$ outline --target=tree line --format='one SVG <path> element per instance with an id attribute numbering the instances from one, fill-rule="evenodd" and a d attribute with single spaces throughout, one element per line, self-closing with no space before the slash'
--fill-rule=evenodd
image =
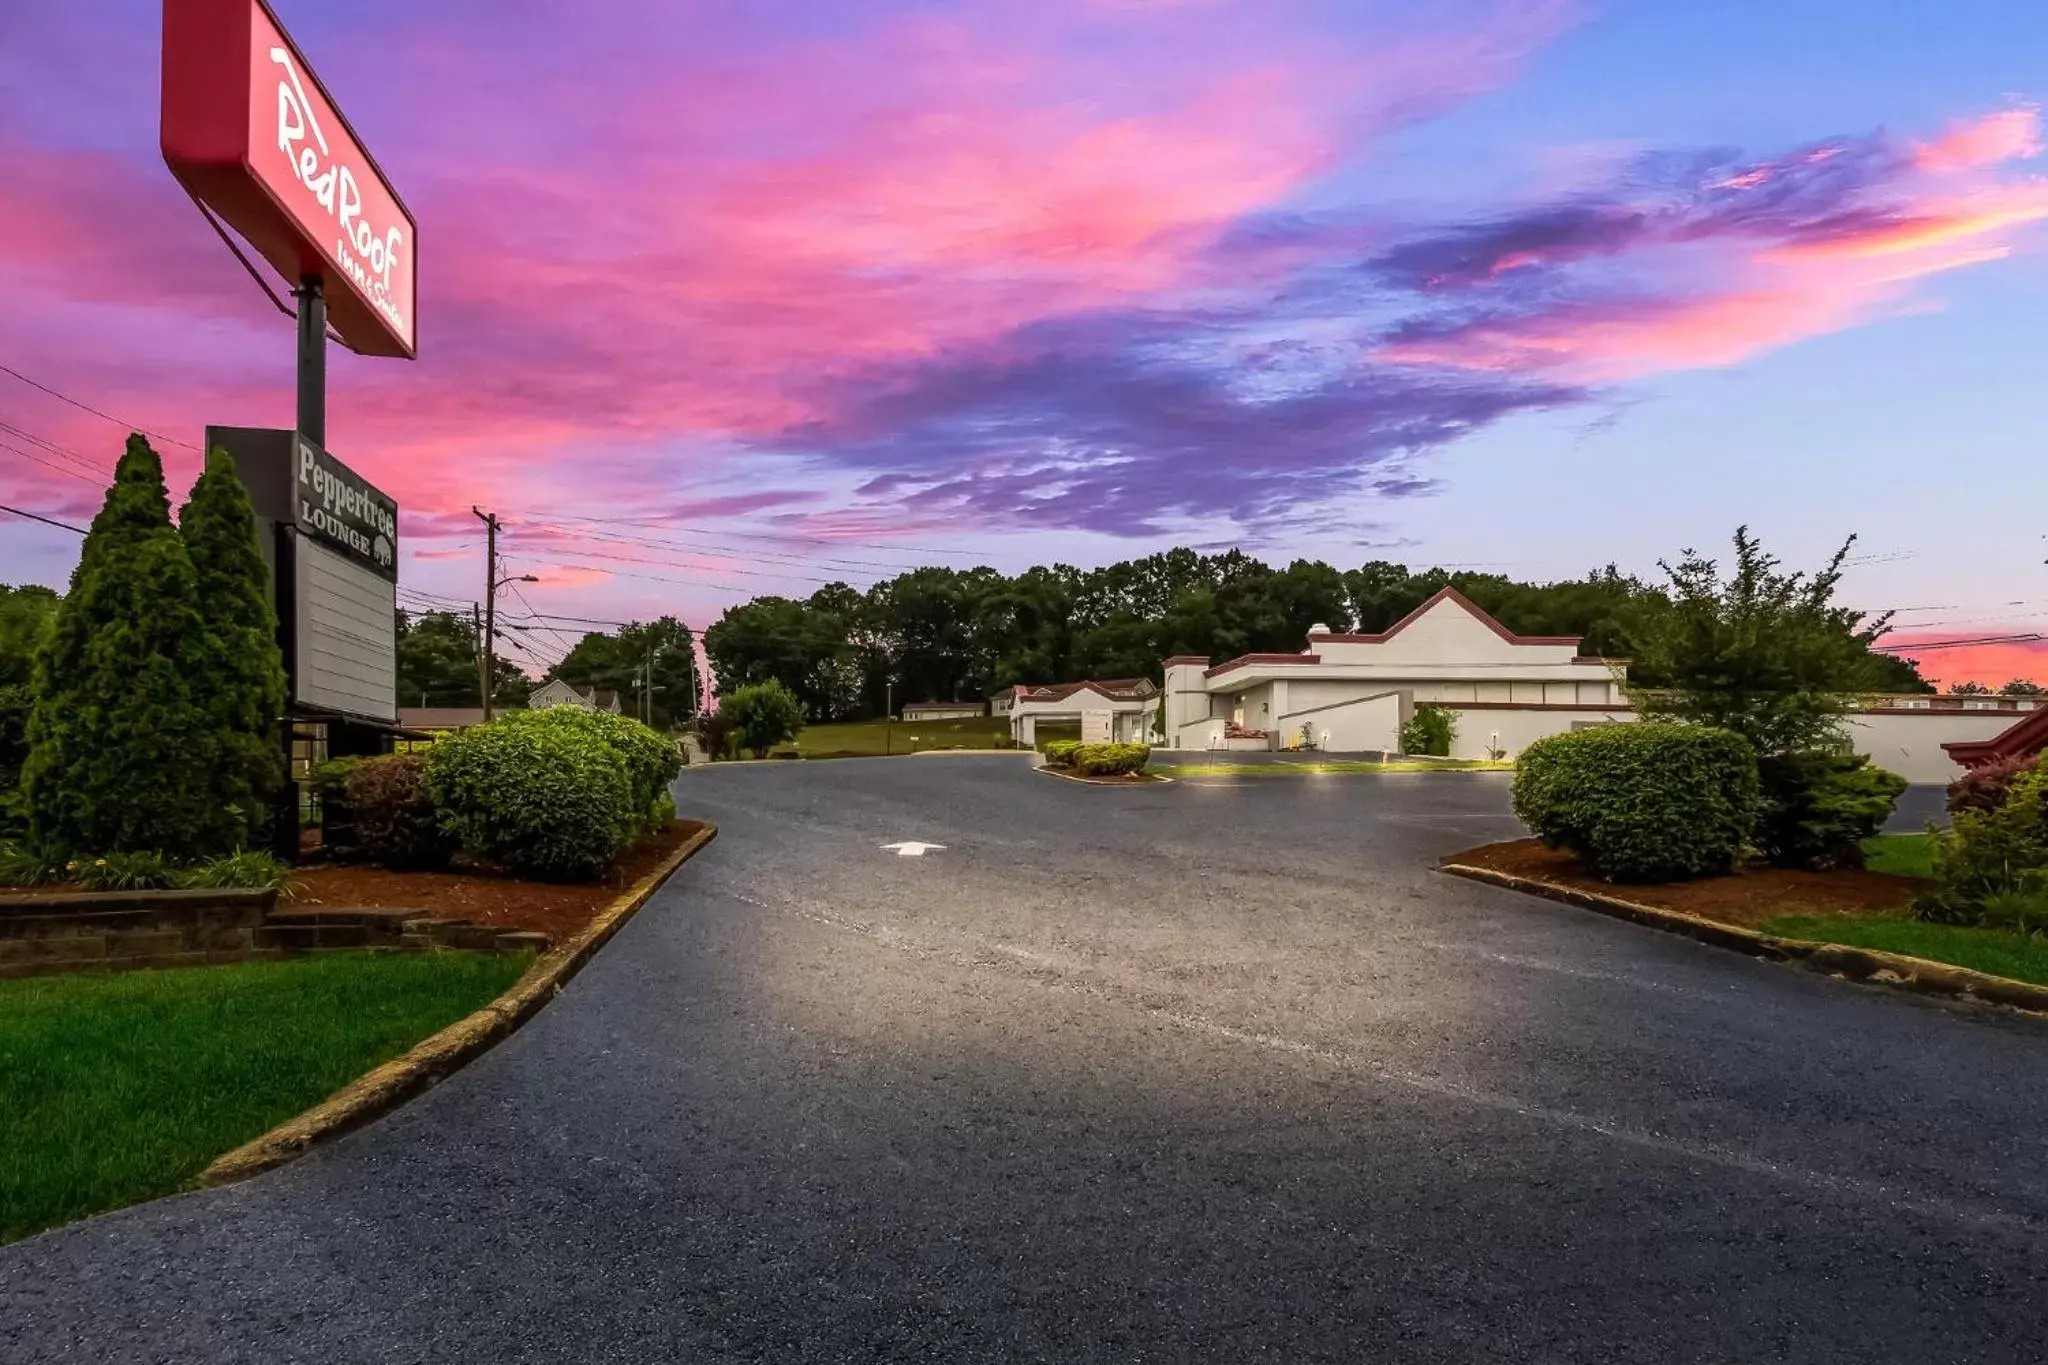
<path id="1" fill-rule="evenodd" d="M 580 688 L 619 692 L 623 709 L 664 729 L 686 725 L 695 717 L 700 687 L 692 632 L 677 618 L 666 615 L 654 621 L 625 623 L 611 632 L 593 631 L 582 634 L 538 681 L 495 649 L 491 656 L 493 705 L 509 709 L 524 706 L 530 693 L 544 682 L 558 678 Z M 454 612 L 406 612 L 397 612 L 397 704 L 402 707 L 474 707 L 480 705 L 478 628 L 470 616 Z M 567 638 L 554 631 L 505 624 L 499 633 L 517 632 L 531 648 L 561 645 Z"/>
<path id="2" fill-rule="evenodd" d="M 1373 561 L 1348 570 L 1300 558 L 1279 569 L 1234 549 L 1218 555 L 1178 548 L 1093 569 L 1055 563 L 1008 576 L 992 568 L 920 567 L 860 590 L 832 583 L 803 599 L 767 595 L 729 608 L 704 633 L 704 645 L 721 693 L 773 680 L 790 689 L 812 722 L 876 717 L 892 702 L 979 699 L 1012 684 L 1142 676 L 1159 680 L 1161 660 L 1180 653 L 1225 659 L 1250 652 L 1299 652 L 1311 627 L 1366 633 L 1384 631 L 1444 587 L 1453 586 L 1517 634 L 1582 636 L 1586 654 L 1622 657 L 1672 605 L 1669 590 L 1607 566 L 1576 579 L 1538 583 L 1498 575 Z M 1873 691 L 1931 691 L 1910 662 L 1871 652 L 1867 666 Z M 1654 672 L 1635 676 L 1642 685 L 1658 686 Z M 1864 619 L 1851 613 L 1845 629 L 1859 630 Z"/>

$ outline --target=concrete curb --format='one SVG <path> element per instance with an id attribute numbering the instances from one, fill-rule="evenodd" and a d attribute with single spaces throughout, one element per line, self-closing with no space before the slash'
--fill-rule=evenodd
<path id="1" fill-rule="evenodd" d="M 1176 780 L 1156 773 L 1147 773 L 1150 781 L 1143 783 L 1117 782 L 1065 772 L 1041 763 L 1034 766 L 1033 771 L 1057 778 L 1086 785 L 1131 789 L 1148 785 L 1170 785 Z"/>
<path id="2" fill-rule="evenodd" d="M 1825 974 L 1969 1003 L 1990 1004 L 2032 1014 L 2048 1015 L 2048 986 L 2041 985 L 1890 952 L 1808 940 L 1786 939 L 1688 914 L 1472 865 L 1442 862 L 1437 870 L 1571 905 L 1754 956 Z"/>
<path id="3" fill-rule="evenodd" d="M 312 1108 L 214 1160 L 194 1181 L 202 1187 L 230 1184 L 283 1164 L 313 1147 L 367 1124 L 449 1075 L 515 1031 L 553 998 L 675 871 L 716 837 L 717 827 L 708 823 L 652 872 L 622 894 L 571 941 L 540 956 L 517 982 L 492 1002 L 419 1043 L 403 1055 L 368 1072 Z"/>

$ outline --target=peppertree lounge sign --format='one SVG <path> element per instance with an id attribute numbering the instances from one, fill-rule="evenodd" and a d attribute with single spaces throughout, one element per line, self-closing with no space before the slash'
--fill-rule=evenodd
<path id="1" fill-rule="evenodd" d="M 324 541 L 386 579 L 396 581 L 397 508 L 394 501 L 332 456 L 302 436 L 295 437 L 293 493 L 295 522 L 301 531 Z"/>
<path id="2" fill-rule="evenodd" d="M 310 277 L 321 280 L 331 323 L 345 344 L 362 355 L 415 356 L 417 230 L 409 212 L 263 0 L 165 0 L 161 140 L 165 161 L 188 193 L 232 227 L 292 283 Z"/>

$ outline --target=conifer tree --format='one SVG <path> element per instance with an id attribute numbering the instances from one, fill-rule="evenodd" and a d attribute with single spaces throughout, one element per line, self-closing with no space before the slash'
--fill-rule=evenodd
<path id="1" fill-rule="evenodd" d="M 191 666 L 201 626 L 195 573 L 183 542 L 172 526 L 160 459 L 141 434 L 130 435 L 112 486 L 90 529 L 54 627 L 36 662 L 22 795 L 32 843 L 49 852 L 74 855 L 153 850 L 174 857 L 206 852 L 208 726 L 195 697 Z"/>
<path id="2" fill-rule="evenodd" d="M 267 588 L 270 572 L 258 548 L 254 511 L 230 453 L 214 449 L 179 516 L 179 530 L 195 572 L 202 626 L 192 677 L 195 700 L 206 715 L 217 750 L 210 763 L 208 808 L 220 821 L 210 837 L 228 846 L 240 845 L 262 830 L 283 771 L 279 721 L 284 707 L 286 684 L 277 637 L 277 619 Z"/>

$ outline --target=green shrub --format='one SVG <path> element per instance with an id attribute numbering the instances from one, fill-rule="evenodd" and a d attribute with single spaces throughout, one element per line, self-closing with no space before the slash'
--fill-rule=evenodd
<path id="1" fill-rule="evenodd" d="M 292 895 L 301 885 L 294 877 L 292 867 L 266 852 L 243 850 L 206 861 L 187 869 L 179 878 L 181 885 L 197 888 L 273 889 L 284 895 Z"/>
<path id="2" fill-rule="evenodd" d="M 508 723 L 502 720 L 456 732 L 438 741 L 427 754 L 422 784 L 438 812 L 442 829 L 463 848 L 509 870 L 550 880 L 591 880 L 613 864 L 631 840 L 635 826 L 631 784 L 617 751 L 589 733 L 569 726 Z"/>
<path id="3" fill-rule="evenodd" d="M 1079 744 L 1073 755 L 1072 762 L 1077 771 L 1087 776 L 1104 776 L 1134 774 L 1143 771 L 1149 758 L 1149 746 L 1136 743 Z"/>
<path id="4" fill-rule="evenodd" d="M 1448 757 L 1457 731 L 1457 716 L 1447 708 L 1424 703 L 1417 705 L 1410 720 L 1401 726 L 1398 740 L 1403 754 Z"/>
<path id="5" fill-rule="evenodd" d="M 555 706 L 537 710 L 513 711 L 506 716 L 507 723 L 564 728 L 579 732 L 615 751 L 627 773 L 636 821 L 648 829 L 667 822 L 659 820 L 663 799 L 682 769 L 681 753 L 676 744 L 636 719 L 577 706 Z M 674 818 L 671 804 L 668 818 Z"/>
<path id="6" fill-rule="evenodd" d="M 65 860 L 22 843 L 0 844 L 0 886 L 35 887 L 65 882 L 70 876 Z"/>
<path id="7" fill-rule="evenodd" d="M 1984 924 L 1988 915 L 2009 918 L 2026 913 L 2027 898 L 2048 894 L 2048 768 L 2037 766 L 2012 778 L 2003 802 L 1989 809 L 1965 809 L 1955 812 L 1949 831 L 1931 830 L 1934 875 L 1939 885 L 1914 905 L 1918 918 L 1943 923 Z"/>
<path id="8" fill-rule="evenodd" d="M 1613 882 L 1671 880 L 1728 872 L 1736 865 L 1755 822 L 1758 800 L 1757 761 L 1747 742 L 1728 731 L 1681 723 L 1642 722 L 1599 726 L 1548 737 L 1531 744 L 1520 757 L 1513 786 L 1514 811 L 1546 845 L 1570 849 L 1593 871 Z"/>
<path id="9" fill-rule="evenodd" d="M 795 695 L 778 679 L 741 687 L 721 697 L 719 707 L 727 733 L 736 745 L 763 759 L 774 746 L 795 738 L 805 723 L 802 708 Z"/>
<path id="10" fill-rule="evenodd" d="M 424 789 L 425 753 L 407 753 L 376 758 L 351 765 L 343 780 L 343 804 L 347 812 L 347 847 L 348 855 L 395 868 L 431 868 L 444 866 L 454 851 L 454 842 L 441 827 L 438 812 Z"/>
<path id="11" fill-rule="evenodd" d="M 75 859 L 66 865 L 69 880 L 83 891 L 123 891 L 168 889 L 178 886 L 182 879 L 179 873 L 161 854 L 149 851 L 116 851 L 96 857 Z"/>
<path id="12" fill-rule="evenodd" d="M 1764 856 L 1777 866 L 1821 869 L 1858 868 L 1864 863 L 1861 842 L 1881 830 L 1908 783 L 1898 775 L 1874 766 L 1867 757 L 1839 751 L 1811 751 L 1761 758 L 1758 763 L 1761 797 L 1755 843 Z"/>
<path id="13" fill-rule="evenodd" d="M 1043 748 L 1046 764 L 1053 766 L 1072 766 L 1076 751 L 1082 746 L 1079 740 L 1058 740 L 1047 743 Z"/>

